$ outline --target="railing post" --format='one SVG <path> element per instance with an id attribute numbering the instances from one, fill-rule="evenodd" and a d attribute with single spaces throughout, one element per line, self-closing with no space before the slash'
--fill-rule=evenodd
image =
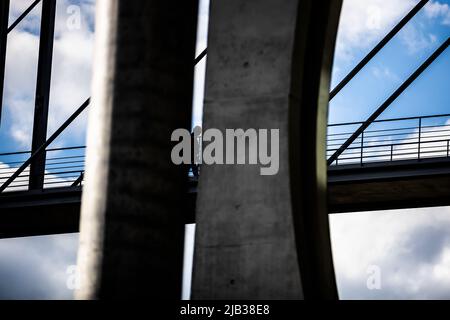
<path id="1" fill-rule="evenodd" d="M 332 164 L 340 154 L 341 154 L 360 136 L 361 132 L 365 130 L 386 110 L 407 88 L 429 67 L 447 48 L 450 44 L 450 36 L 407 80 L 403 83 L 400 86 L 373 114 L 364 122 L 336 152 L 326 161 L 328 165 Z"/>
<path id="2" fill-rule="evenodd" d="M 447 140 L 447 157 L 450 157 L 450 140 Z"/>
<path id="3" fill-rule="evenodd" d="M 422 159 L 421 158 L 421 139 L 422 123 L 422 118 L 419 118 L 419 125 L 418 142 L 418 160 Z"/>
<path id="4" fill-rule="evenodd" d="M 45 143 L 47 136 L 48 116 L 51 78 L 51 74 L 53 53 L 54 33 L 56 9 L 56 0 L 43 0 L 42 5 L 42 12 L 40 36 L 38 68 L 35 103 L 35 110 L 33 127 L 32 150 L 33 155 L 39 147 Z M 46 157 L 46 152 L 44 151 L 31 162 L 30 169 L 30 173 L 29 186 L 30 190 L 42 189 L 44 185 Z"/>
<path id="5" fill-rule="evenodd" d="M 390 162 L 393 162 L 393 158 L 394 146 L 392 143 L 391 145 L 390 160 Z"/>
<path id="6" fill-rule="evenodd" d="M 364 153 L 364 130 L 361 135 L 361 157 L 360 161 L 362 162 L 360 162 L 361 166 L 363 165 Z"/>

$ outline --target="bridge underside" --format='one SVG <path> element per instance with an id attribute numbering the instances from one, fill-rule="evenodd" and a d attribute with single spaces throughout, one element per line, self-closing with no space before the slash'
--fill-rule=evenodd
<path id="1" fill-rule="evenodd" d="M 450 205 L 450 158 L 426 159 L 420 160 L 365 164 L 364 166 L 356 165 L 331 167 L 329 171 L 329 189 L 328 197 L 330 213 L 342 213 L 381 210 L 402 209 L 442 206 Z"/>
<path id="2" fill-rule="evenodd" d="M 329 168 L 328 203 L 330 214 L 383 210 L 444 206 L 450 206 L 450 159 L 426 159 L 419 161 L 401 161 L 385 163 L 374 163 L 362 165 L 352 165 L 333 167 Z M 0 238 L 7 238 L 79 232 L 79 217 L 81 198 L 81 187 L 70 187 L 31 192 L 13 192 L 5 194 L 0 197 Z M 196 181 L 191 179 L 190 187 L 186 200 L 185 220 L 186 224 L 195 223 Z"/>
<path id="3" fill-rule="evenodd" d="M 0 197 L 0 238 L 8 238 L 45 235 L 79 232 L 79 219 L 81 199 L 81 187 L 74 188 L 62 188 L 50 189 L 42 191 L 30 191 L 6 193 Z"/>

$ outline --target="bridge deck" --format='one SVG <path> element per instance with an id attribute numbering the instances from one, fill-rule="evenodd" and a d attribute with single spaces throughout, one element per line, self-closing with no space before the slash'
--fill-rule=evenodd
<path id="1" fill-rule="evenodd" d="M 337 166 L 329 168 L 329 207 L 331 213 L 341 213 L 380 210 L 401 209 L 450 205 L 450 158 L 433 158 L 418 160 L 407 160 L 392 162 L 369 163 L 363 166 L 357 165 Z"/>
<path id="2" fill-rule="evenodd" d="M 363 166 L 357 164 L 329 167 L 329 209 L 331 214 L 353 212 L 438 206 L 450 205 L 450 157 L 439 159 L 408 160 L 393 162 L 383 162 L 367 164 Z M 63 187 L 36 191 L 30 191 L 10 192 L 0 195 L 0 238 L 5 238 L 79 232 L 79 216 L 82 192 L 81 187 Z M 186 201 L 185 223 L 195 223 L 195 208 L 197 179 L 191 179 Z"/>
<path id="3" fill-rule="evenodd" d="M 329 213 L 340 213 L 450 205 L 450 123 L 450 115 L 432 116 L 377 120 L 337 158 L 328 170 L 329 188 Z M 46 149 L 46 161 L 43 190 L 32 190 L 29 183 L 30 177 L 29 162 L 31 151 L 0 154 L 0 186 L 4 185 L 5 192 L 0 192 L 0 238 L 74 232 L 78 231 L 79 216 L 85 161 L 85 146 Z M 361 122 L 329 125 L 327 146 L 328 156 L 336 151 Z M 195 223 L 196 180 L 192 178 L 186 200 L 185 223 Z"/>

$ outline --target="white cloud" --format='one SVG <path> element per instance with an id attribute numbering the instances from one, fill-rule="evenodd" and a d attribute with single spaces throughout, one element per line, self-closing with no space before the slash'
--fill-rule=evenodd
<path id="1" fill-rule="evenodd" d="M 399 0 L 395 1 L 375 0 L 345 0 L 343 6 L 338 35 L 336 49 L 336 58 L 348 61 L 353 59 L 355 49 L 368 49 L 383 38 L 398 21 L 414 6 L 416 1 L 412 0 Z"/>
<path id="2" fill-rule="evenodd" d="M 90 22 L 93 18 L 94 12 L 94 1 L 85 2 L 81 7 L 81 29 L 75 29 L 68 28 L 67 23 L 71 13 L 66 10 L 73 3 L 68 0 L 61 0 L 58 5 L 54 50 L 54 56 L 51 92 L 51 97 L 50 101 L 51 105 L 49 123 L 49 133 L 54 132 L 90 95 L 92 68 L 94 36 L 94 32 L 90 27 Z M 83 116 L 82 121 L 77 121 L 69 130 L 72 135 L 76 135 L 79 140 L 84 140 L 87 112 Z"/>
<path id="3" fill-rule="evenodd" d="M 430 1 L 425 7 L 425 12 L 428 18 L 434 19 L 437 18 L 442 18 L 441 23 L 444 25 L 450 25 L 450 7 L 449 5 L 445 3 L 441 3 L 438 1 Z"/>
<path id="4" fill-rule="evenodd" d="M 4 240 L 0 241 L 0 280 L 0 299 L 71 299 L 73 295 L 72 291 L 68 289 L 66 284 L 68 280 L 67 268 L 76 263 L 76 251 L 78 239 L 77 235 L 70 234 L 68 235 L 57 235 L 51 236 Z"/>
<path id="5" fill-rule="evenodd" d="M 417 0 L 399 0 L 395 1 L 375 0 L 345 0 L 343 6 L 336 47 L 336 58 L 344 62 L 349 62 L 354 60 L 354 54 L 355 50 L 363 50 L 368 51 L 378 42 L 417 4 Z M 402 42 L 407 46 L 410 54 L 413 54 L 425 48 L 430 47 L 436 42 L 436 36 L 425 31 L 422 25 L 411 22 L 400 33 Z M 425 17 L 429 20 L 441 19 L 441 23 L 445 25 L 450 25 L 450 8 L 448 4 L 437 1 L 431 1 L 424 7 Z"/>
<path id="6" fill-rule="evenodd" d="M 431 208 L 427 209 L 399 210 L 380 212 L 331 215 L 330 222 L 335 266 L 341 297 L 345 299 L 437 299 L 450 298 L 450 208 Z M 372 265 L 380 266 L 382 286 L 381 290 L 369 290 L 366 285 L 368 276 L 367 268 Z"/>
<path id="7" fill-rule="evenodd" d="M 401 38 L 406 46 L 410 54 L 414 54 L 419 52 L 427 48 L 433 47 L 437 43 L 437 38 L 434 34 L 426 32 L 412 25 L 408 25 L 403 28 L 400 34 Z"/>
<path id="8" fill-rule="evenodd" d="M 84 1 L 81 6 L 81 29 L 69 29 L 66 23 L 71 14 L 66 9 L 73 3 L 68 0 L 58 0 L 53 62 L 49 122 L 49 134 L 53 133 L 90 95 L 90 88 L 94 33 L 91 27 L 94 11 L 94 1 Z M 9 116 L 8 125 L 11 137 L 18 143 L 18 147 L 26 150 L 30 147 L 36 81 L 39 40 L 38 32 L 41 6 L 37 6 L 26 19 L 19 24 L 9 35 L 5 84 L 5 98 L 6 112 Z M 84 141 L 86 114 L 82 119 L 69 129 L 70 136 Z M 12 21 L 29 5 L 30 1 L 12 1 L 11 16 L 10 20 Z"/>
<path id="9" fill-rule="evenodd" d="M 389 68 L 385 66 L 375 66 L 373 67 L 372 68 L 372 72 L 375 77 L 380 80 L 384 81 L 389 80 L 395 83 L 400 83 L 400 77 L 396 74 Z"/>

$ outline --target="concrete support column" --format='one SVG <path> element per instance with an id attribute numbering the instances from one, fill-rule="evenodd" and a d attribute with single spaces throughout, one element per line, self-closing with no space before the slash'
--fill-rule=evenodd
<path id="1" fill-rule="evenodd" d="M 97 0 L 96 54 L 94 67 L 93 98 L 89 121 L 87 167 L 82 207 L 80 245 L 78 261 L 81 286 L 75 296 L 80 299 L 181 298 L 182 269 L 184 226 L 182 217 L 187 175 L 186 168 L 173 165 L 170 158 L 172 145 L 171 134 L 176 128 L 190 128 L 193 81 L 193 67 L 198 5 L 197 1 L 190 0 L 178 2 L 153 0 L 141 1 L 109 0 Z"/>
<path id="2" fill-rule="evenodd" d="M 326 205 L 326 183 L 325 138 L 330 72 L 341 1 L 293 0 L 214 0 L 211 4 L 204 128 L 233 129 L 280 129 L 280 169 L 278 175 L 261 177 L 258 165 L 224 165 L 202 166 L 196 212 L 197 227 L 193 283 L 193 299 L 286 299 L 319 298 L 333 299 L 337 297 L 331 253 Z"/>

